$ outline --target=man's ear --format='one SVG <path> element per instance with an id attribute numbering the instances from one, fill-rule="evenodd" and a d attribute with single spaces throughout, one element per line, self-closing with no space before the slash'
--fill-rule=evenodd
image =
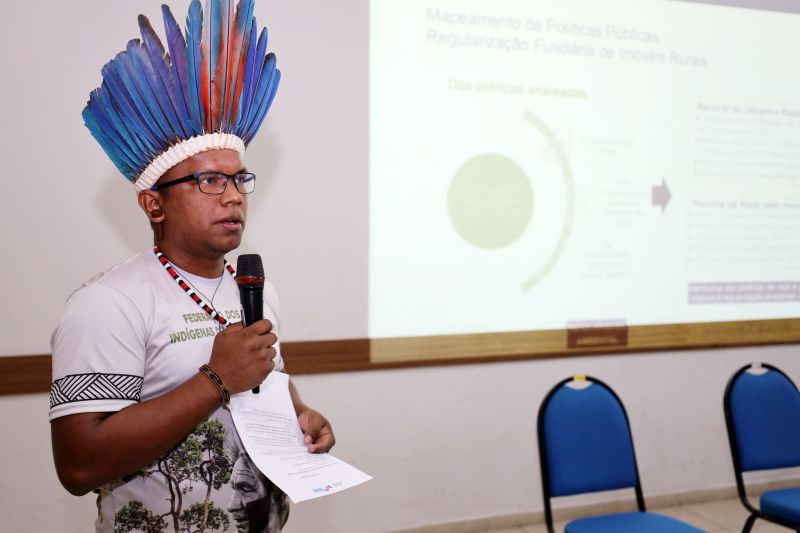
<path id="1" fill-rule="evenodd" d="M 151 223 L 159 223 L 165 221 L 166 215 L 161 205 L 161 199 L 160 195 L 157 191 L 145 190 L 138 193 L 138 201 L 140 208 L 144 211 Z"/>

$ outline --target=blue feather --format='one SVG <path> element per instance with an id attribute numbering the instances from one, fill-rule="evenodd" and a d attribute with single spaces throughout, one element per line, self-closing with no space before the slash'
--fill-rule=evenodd
<path id="1" fill-rule="evenodd" d="M 133 108 L 137 114 L 145 123 L 152 134 L 157 146 L 158 140 L 164 137 L 164 132 L 156 117 L 154 117 L 140 94 L 135 81 L 130 76 L 136 76 L 135 70 L 130 64 L 127 51 L 118 54 L 111 65 L 114 69 L 124 87 L 126 94 L 130 96 Z"/>
<path id="2" fill-rule="evenodd" d="M 261 32 L 258 39 L 256 53 L 254 60 L 255 71 L 254 72 L 253 83 L 257 84 L 261 77 L 261 73 L 265 64 L 264 59 L 266 56 L 266 51 L 268 43 L 268 30 L 265 26 Z M 255 84 L 252 88 L 253 92 L 251 95 L 251 105 L 253 100 L 255 97 L 256 88 Z"/>
<path id="3" fill-rule="evenodd" d="M 107 115 L 115 126 L 120 135 L 125 139 L 127 144 L 123 148 L 130 154 L 131 160 L 135 160 L 139 164 L 146 163 L 151 158 L 158 154 L 160 147 L 156 147 L 150 144 L 142 133 L 138 128 L 137 122 L 141 123 L 137 113 L 130 115 L 124 113 L 117 97 L 108 90 L 104 90 L 105 84 L 101 89 L 100 97 Z"/>
<path id="4" fill-rule="evenodd" d="M 270 53 L 263 59 L 263 67 L 260 72 L 252 105 L 245 123 L 245 134 L 251 139 L 256 119 L 260 114 L 262 104 L 267 100 L 267 91 L 269 87 L 269 82 L 275 70 L 276 60 L 274 54 Z"/>
<path id="5" fill-rule="evenodd" d="M 172 139 L 180 137 L 180 127 L 176 128 L 177 117 L 173 120 L 174 112 L 168 102 L 163 102 L 164 94 L 158 89 L 159 84 L 145 48 L 140 40 L 136 39 L 128 42 L 127 64 L 131 69 L 131 77 L 144 100 L 148 109 L 159 125 L 162 132 L 162 142 L 170 143 Z"/>
<path id="6" fill-rule="evenodd" d="M 253 72 L 255 64 L 257 37 L 257 26 L 253 17 L 250 29 L 250 36 L 248 40 L 248 47 L 246 64 L 240 103 L 237 112 L 235 126 L 237 132 L 243 125 L 243 119 L 246 115 L 252 98 L 253 88 Z"/>
<path id="7" fill-rule="evenodd" d="M 186 39 L 187 43 L 187 81 L 189 100 L 189 107 L 192 118 L 198 121 L 201 127 L 201 131 L 205 131 L 206 122 L 201 87 L 202 53 L 201 42 L 203 27 L 202 19 L 203 15 L 200 0 L 192 0 L 187 17 Z"/>
<path id="8" fill-rule="evenodd" d="M 129 125 L 125 122 L 117 111 L 117 107 L 106 83 L 103 82 L 97 96 L 103 112 L 113 125 L 115 131 L 125 142 L 120 144 L 119 151 L 124 153 L 127 159 L 131 162 L 131 166 L 134 166 L 133 161 L 140 159 L 142 154 L 148 154 L 150 151 L 138 137 Z"/>
<path id="9" fill-rule="evenodd" d="M 119 168 L 129 169 L 133 168 L 133 161 L 127 160 L 121 152 L 119 148 L 125 144 L 119 137 L 113 127 L 105 116 L 101 105 L 98 99 L 99 90 L 96 90 L 91 93 L 89 102 L 83 113 L 84 121 L 92 134 L 115 165 Z"/>
<path id="10" fill-rule="evenodd" d="M 238 115 L 242 100 L 242 86 L 244 86 L 244 77 L 251 33 L 251 27 L 253 19 L 254 0 L 240 0 L 237 6 L 235 20 L 231 34 L 233 40 L 229 49 L 229 75 L 231 83 L 228 88 L 229 93 L 225 110 L 225 115 L 229 131 L 235 130 Z"/>
<path id="11" fill-rule="evenodd" d="M 169 51 L 169 68 L 172 98 L 184 127 L 190 129 L 190 137 L 201 133 L 200 124 L 191 118 L 188 103 L 187 70 L 187 53 L 185 40 L 176 21 L 167 5 L 162 5 L 162 12 L 164 21 L 166 38 Z"/>
<path id="12" fill-rule="evenodd" d="M 220 10 L 221 12 L 220 0 L 207 0 L 206 4 L 208 11 L 207 24 L 208 28 L 204 35 L 208 46 L 209 53 L 208 57 L 203 59 L 209 62 L 209 71 L 213 79 L 213 74 L 216 70 L 217 59 L 219 54 L 219 47 L 221 35 L 220 20 Z"/>
<path id="13" fill-rule="evenodd" d="M 252 124 L 245 140 L 246 145 L 250 142 L 259 129 L 271 106 L 281 78 L 280 70 L 274 69 L 271 75 L 260 106 L 259 112 L 256 119 Z"/>
<path id="14" fill-rule="evenodd" d="M 103 84 L 107 86 L 107 91 L 110 97 L 117 105 L 121 113 L 128 121 L 128 128 L 137 133 L 137 137 L 147 146 L 148 151 L 152 152 L 155 151 L 155 146 L 158 142 L 155 136 L 155 131 L 150 129 L 135 108 L 135 104 L 132 100 L 117 72 L 114 63 L 110 62 L 103 67 L 102 72 L 104 79 Z"/>
<path id="15" fill-rule="evenodd" d="M 172 90 L 173 84 L 170 79 L 169 68 L 165 60 L 166 52 L 160 40 L 146 17 L 140 14 L 138 20 L 142 37 L 143 47 L 147 54 L 152 72 L 146 71 L 146 78 L 162 110 L 166 116 L 177 138 L 187 138 L 191 136 L 190 130 L 187 129 L 188 124 L 179 118 L 180 112 L 178 107 L 181 103 L 175 101 L 176 97 Z M 147 67 L 147 61 L 144 61 L 143 67 Z"/>
<path id="16" fill-rule="evenodd" d="M 257 112 L 258 105 L 260 101 L 258 98 L 258 92 L 260 84 L 262 80 L 262 72 L 266 63 L 265 56 L 268 39 L 268 32 L 266 28 L 263 28 L 260 35 L 257 43 L 257 47 L 254 59 L 253 72 L 252 78 L 249 89 L 249 99 L 247 108 L 243 115 L 243 120 L 242 127 L 246 130 L 248 126 Z"/>

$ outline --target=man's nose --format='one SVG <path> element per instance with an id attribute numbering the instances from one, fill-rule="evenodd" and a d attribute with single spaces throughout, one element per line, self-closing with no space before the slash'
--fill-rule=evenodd
<path id="1" fill-rule="evenodd" d="M 226 182 L 226 186 L 221 196 L 221 200 L 223 204 L 232 203 L 241 203 L 243 200 L 243 195 L 238 190 L 235 185 L 234 178 L 233 176 L 227 176 L 228 180 Z"/>

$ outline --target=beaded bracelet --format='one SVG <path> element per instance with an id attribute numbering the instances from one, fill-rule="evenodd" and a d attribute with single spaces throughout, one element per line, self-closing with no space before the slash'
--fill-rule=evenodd
<path id="1" fill-rule="evenodd" d="M 222 404 L 225 409 L 230 409 L 230 393 L 219 375 L 206 364 L 203 364 L 198 370 L 208 377 L 218 390 L 220 392 L 222 399 Z"/>

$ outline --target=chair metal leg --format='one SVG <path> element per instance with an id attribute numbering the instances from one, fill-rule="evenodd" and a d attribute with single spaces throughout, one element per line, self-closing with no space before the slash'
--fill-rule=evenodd
<path id="1" fill-rule="evenodd" d="M 742 530 L 742 533 L 749 533 L 751 530 L 753 526 L 756 519 L 758 518 L 756 513 L 751 513 L 749 517 L 747 519 Z"/>

